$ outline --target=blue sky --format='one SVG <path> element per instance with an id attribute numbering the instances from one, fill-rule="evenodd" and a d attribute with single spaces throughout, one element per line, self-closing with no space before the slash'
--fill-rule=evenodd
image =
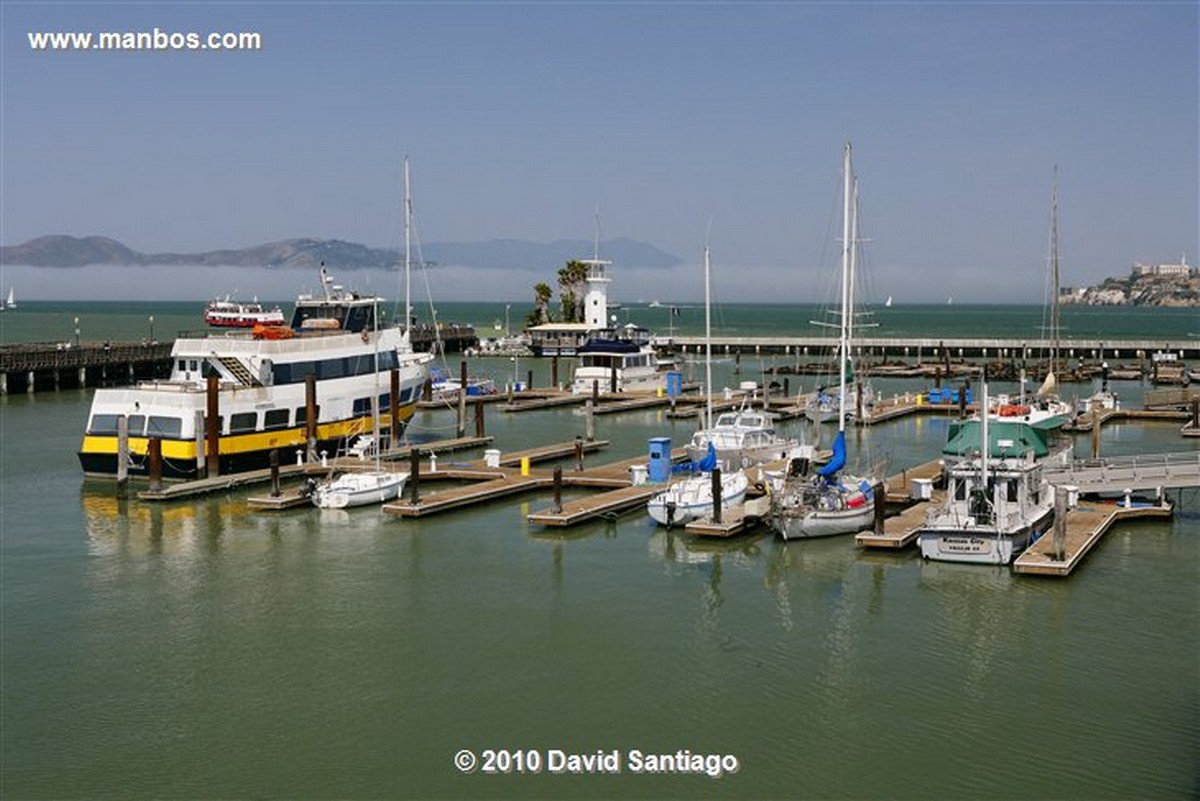
<path id="1" fill-rule="evenodd" d="M 0 241 L 12 245 L 46 233 L 110 235 L 139 250 L 203 251 L 301 236 L 336 237 L 378 246 L 400 243 L 400 157 L 410 155 L 421 237 L 426 241 L 591 239 L 597 205 L 604 237 L 626 236 L 653 243 L 690 262 L 669 271 L 613 269 L 617 297 L 699 297 L 699 255 L 710 219 L 715 281 L 723 300 L 812 301 L 837 197 L 842 144 L 853 140 L 873 287 L 902 301 L 1041 301 L 1044 292 L 1053 168 L 1060 176 L 1060 250 L 1066 284 L 1089 283 L 1127 272 L 1132 262 L 1200 261 L 1198 250 L 1198 3 L 393 3 L 31 4 L 2 2 Z M 259 31 L 264 49 L 254 52 L 32 52 L 26 32 L 152 30 Z M 525 298 L 531 277 L 446 269 L 436 290 L 448 299 Z"/>

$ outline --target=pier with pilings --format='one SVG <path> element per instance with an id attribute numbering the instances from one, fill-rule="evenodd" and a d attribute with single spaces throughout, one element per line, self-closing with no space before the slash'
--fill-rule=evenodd
<path id="1" fill-rule="evenodd" d="M 148 342 L 47 342 L 0 345 L 0 394 L 104 385 L 130 384 L 145 379 L 163 378 L 170 374 L 172 343 Z"/>

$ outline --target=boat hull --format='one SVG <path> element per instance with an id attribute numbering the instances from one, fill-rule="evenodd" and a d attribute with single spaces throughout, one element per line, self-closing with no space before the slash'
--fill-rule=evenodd
<path id="1" fill-rule="evenodd" d="M 651 518 L 658 524 L 664 526 L 684 525 L 695 520 L 709 518 L 713 513 L 713 507 L 710 475 L 704 474 L 679 482 L 653 498 L 647 503 L 647 510 Z M 743 474 L 737 473 L 722 478 L 722 509 L 743 503 L 748 487 L 748 480 Z"/>
<path id="2" fill-rule="evenodd" d="M 341 476 L 328 484 L 319 486 L 314 490 L 312 498 L 313 504 L 319 508 L 330 509 L 338 509 L 376 504 L 396 499 L 400 494 L 408 478 L 408 473 L 372 473 L 356 474 L 352 473 Z"/>
<path id="3" fill-rule="evenodd" d="M 856 533 L 872 527 L 874 520 L 874 503 L 870 502 L 861 507 L 833 511 L 811 510 L 801 513 L 782 513 L 772 515 L 772 526 L 780 536 L 787 540 L 816 538 Z"/>
<path id="4" fill-rule="evenodd" d="M 1017 530 L 1006 532 L 965 527 L 952 529 L 940 529 L 922 528 L 918 534 L 918 542 L 923 559 L 940 561 L 1002 565 L 1009 564 L 1048 530 L 1053 517 L 1053 509 L 1048 509 L 1035 520 Z"/>

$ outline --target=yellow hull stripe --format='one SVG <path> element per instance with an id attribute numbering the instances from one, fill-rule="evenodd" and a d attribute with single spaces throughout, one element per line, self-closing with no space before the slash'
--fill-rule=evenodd
<path id="1" fill-rule="evenodd" d="M 306 428 L 300 427 L 261 432 L 227 435 L 220 436 L 218 449 L 220 455 L 234 455 L 277 448 L 306 447 Z M 372 426 L 372 418 L 368 416 L 317 425 L 317 440 L 340 439 L 369 432 Z M 175 460 L 194 460 L 196 456 L 196 442 L 191 440 L 162 439 L 162 454 L 164 458 Z M 118 442 L 116 435 L 85 435 L 81 448 L 81 454 L 117 454 Z M 141 456 L 147 453 L 149 439 L 144 437 L 129 437 L 129 450 L 131 454 Z M 415 406 L 410 404 L 399 409 L 400 420 L 406 423 L 414 414 Z M 381 430 L 386 431 L 390 425 L 390 414 L 385 414 L 380 417 Z"/>

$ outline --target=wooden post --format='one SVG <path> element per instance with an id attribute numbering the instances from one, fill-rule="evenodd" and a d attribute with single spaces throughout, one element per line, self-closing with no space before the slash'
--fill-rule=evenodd
<path id="1" fill-rule="evenodd" d="M 126 415 L 119 415 L 117 422 L 117 439 L 118 443 L 116 472 L 117 476 L 117 497 L 125 497 L 127 489 L 129 460 L 128 419 Z"/>
<path id="2" fill-rule="evenodd" d="M 563 477 L 562 466 L 554 466 L 553 477 L 553 509 L 555 513 L 562 513 L 562 495 Z"/>
<path id="3" fill-rule="evenodd" d="M 194 414 L 195 467 L 196 475 L 197 478 L 204 478 L 206 473 L 205 444 L 205 415 L 204 411 L 197 409 Z"/>
<path id="4" fill-rule="evenodd" d="M 317 461 L 317 424 L 318 408 L 316 394 L 316 373 L 310 373 L 305 376 L 306 439 L 307 447 L 307 454 L 306 461 L 311 463 Z"/>
<path id="5" fill-rule="evenodd" d="M 874 508 L 874 533 L 881 536 L 885 533 L 885 522 L 886 500 L 884 493 L 884 486 L 882 482 L 878 482 L 872 488 Z"/>
<path id="6" fill-rule="evenodd" d="M 1200 428 L 1200 397 L 1196 397 L 1191 399 L 1191 426 L 1194 428 Z"/>
<path id="7" fill-rule="evenodd" d="M 414 505 L 419 504 L 420 500 L 419 486 L 420 474 L 420 453 L 418 448 L 412 448 L 410 455 L 409 497 L 410 503 Z"/>
<path id="8" fill-rule="evenodd" d="M 588 398 L 585 404 L 585 432 L 587 441 L 590 442 L 594 441 L 594 399 Z"/>
<path id="9" fill-rule="evenodd" d="M 468 379 L 467 370 L 467 363 L 464 359 L 460 364 L 460 386 L 458 400 L 457 431 L 457 437 L 461 438 L 465 437 L 466 425 L 466 404 Z"/>
<path id="10" fill-rule="evenodd" d="M 389 437 L 389 448 L 394 449 L 398 446 L 401 436 L 400 401 L 400 376 L 398 368 L 391 368 L 390 373 L 390 385 L 389 390 L 390 394 L 389 409 L 390 414 Z"/>
<path id="11" fill-rule="evenodd" d="M 609 392 L 615 394 L 617 391 L 618 384 L 617 379 L 617 369 L 615 365 L 610 368 L 610 382 Z"/>
<path id="12" fill-rule="evenodd" d="M 1093 401 L 1091 408 L 1091 454 L 1093 459 L 1099 459 L 1101 447 L 1101 429 L 1100 406 L 1099 401 Z"/>
<path id="13" fill-rule="evenodd" d="M 1067 512 L 1067 492 L 1065 486 L 1055 485 L 1053 489 L 1055 496 L 1054 527 L 1052 544 L 1056 560 L 1063 561 L 1065 557 L 1065 520 Z"/>
<path id="14" fill-rule="evenodd" d="M 475 425 L 475 436 L 482 439 L 485 435 L 484 410 L 484 405 L 481 400 L 477 398 L 475 405 L 474 415 Z"/>
<path id="15" fill-rule="evenodd" d="M 722 522 L 722 495 L 721 468 L 718 466 L 713 469 L 711 473 L 712 509 L 712 519 L 714 523 L 719 524 Z"/>
<path id="16" fill-rule="evenodd" d="M 785 376 L 784 381 L 784 397 L 789 399 L 790 395 L 790 378 Z"/>
<path id="17" fill-rule="evenodd" d="M 533 370 L 529 369 L 527 372 L 527 380 L 525 388 L 526 392 L 527 391 L 533 388 Z"/>
<path id="18" fill-rule="evenodd" d="M 208 375 L 206 387 L 206 412 L 205 423 L 206 451 L 206 477 L 220 476 L 219 450 L 220 437 L 219 400 L 219 380 L 216 374 Z"/>
<path id="19" fill-rule="evenodd" d="M 584 456 L 583 441 L 581 437 L 577 435 L 574 441 L 574 452 L 576 464 L 576 471 L 583 471 L 583 458 Z"/>
<path id="20" fill-rule="evenodd" d="M 960 420 L 966 417 L 966 388 L 964 384 L 960 386 L 958 407 Z"/>
<path id="21" fill-rule="evenodd" d="M 162 486 L 162 460 L 161 439 L 156 437 L 148 439 L 147 456 L 149 467 L 150 491 L 156 491 L 160 490 Z"/>
<path id="22" fill-rule="evenodd" d="M 863 392 L 861 380 L 856 379 L 855 388 L 856 386 L 856 420 L 860 425 L 863 421 Z"/>
<path id="23" fill-rule="evenodd" d="M 278 449 L 272 449 L 269 455 L 271 490 L 271 497 L 277 498 L 281 495 L 280 487 L 279 454 Z"/>
<path id="24" fill-rule="evenodd" d="M 551 360 L 552 385 L 555 389 L 559 388 L 558 357 L 558 355 L 554 355 Z"/>

